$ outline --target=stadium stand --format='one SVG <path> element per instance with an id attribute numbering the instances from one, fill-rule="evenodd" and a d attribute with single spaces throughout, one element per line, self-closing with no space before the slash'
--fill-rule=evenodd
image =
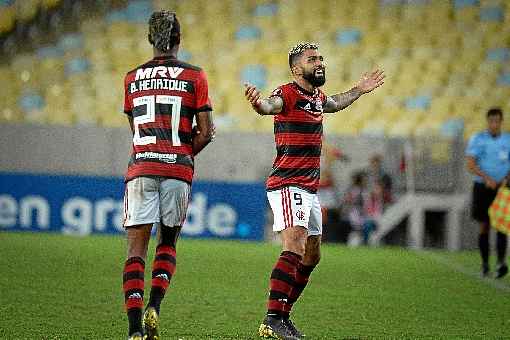
<path id="1" fill-rule="evenodd" d="M 288 48 L 297 41 L 312 40 L 319 42 L 328 66 L 326 91 L 330 93 L 349 89 L 362 73 L 376 66 L 382 67 L 387 72 L 387 83 L 377 95 L 353 104 L 348 113 L 327 116 L 328 132 L 347 135 L 404 136 L 439 134 L 449 136 L 461 133 L 467 136 L 484 126 L 482 111 L 497 104 L 510 112 L 510 6 L 503 0 L 369 0 L 352 2 L 348 0 L 323 0 L 314 2 L 314 7 L 304 0 L 194 1 L 131 0 L 122 2 L 102 15 L 83 15 L 74 31 L 62 34 L 52 43 L 16 55 L 0 65 L 0 75 L 9 85 L 0 92 L 0 121 L 71 125 L 125 126 L 125 120 L 121 113 L 123 76 L 126 72 L 151 56 L 151 48 L 146 42 L 146 21 L 152 11 L 161 8 L 174 8 L 181 17 L 184 40 L 180 53 L 182 59 L 202 66 L 208 73 L 218 130 L 270 132 L 272 128 L 271 120 L 257 119 L 251 114 L 242 94 L 242 82 L 247 81 L 256 84 L 267 93 L 277 85 L 289 79 L 286 56 Z M 29 25 L 39 11 L 59 7 L 59 0 L 29 0 L 17 1 L 1 0 L 0 5 L 0 35 L 9 35 L 19 25 Z"/>

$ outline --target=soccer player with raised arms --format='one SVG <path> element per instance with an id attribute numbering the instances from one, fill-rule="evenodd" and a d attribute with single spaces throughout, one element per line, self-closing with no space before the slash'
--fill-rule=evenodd
<path id="1" fill-rule="evenodd" d="M 320 260 L 320 248 L 322 229 L 322 220 L 319 199 L 317 195 L 320 173 L 320 161 L 323 132 L 322 124 L 323 114 L 337 112 L 347 107 L 361 96 L 372 91 L 383 84 L 385 76 L 381 69 L 365 74 L 352 89 L 344 93 L 328 96 L 319 89 L 326 81 L 323 59 L 319 52 L 318 45 L 313 43 L 300 43 L 291 49 L 288 56 L 293 82 L 278 86 L 267 99 L 262 99 L 258 88 L 246 83 L 245 96 L 259 115 L 273 115 L 276 149 L 277 153 L 269 176 L 266 183 L 267 195 L 274 217 L 273 231 L 280 233 L 282 241 L 282 252 L 275 265 L 270 277 L 270 289 L 267 307 L 267 314 L 259 328 L 260 337 L 292 340 L 300 339 L 304 336 L 289 319 L 292 308 L 306 286 L 310 275 Z"/>
<path id="2" fill-rule="evenodd" d="M 153 12 L 149 22 L 148 40 L 153 46 L 154 58 L 131 71 L 125 76 L 125 98 L 124 111 L 127 115 L 133 133 L 131 157 L 125 179 L 126 183 L 124 202 L 124 226 L 127 231 L 127 244 L 128 252 L 123 274 L 123 287 L 129 326 L 129 340 L 160 340 L 158 329 L 160 305 L 176 268 L 176 244 L 186 216 L 194 167 L 194 158 L 213 138 L 212 108 L 208 95 L 208 84 L 204 71 L 197 67 L 178 60 L 177 56 L 180 40 L 180 25 L 175 13 L 167 11 Z M 152 269 L 152 278 L 150 296 L 142 321 L 142 313 L 144 306 L 144 279 L 145 261 L 152 228 L 155 223 L 159 226 L 157 247 Z M 195 119 L 197 128 L 191 128 Z"/>

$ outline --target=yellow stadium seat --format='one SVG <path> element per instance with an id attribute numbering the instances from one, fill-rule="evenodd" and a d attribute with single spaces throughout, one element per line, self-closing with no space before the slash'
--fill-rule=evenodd
<path id="1" fill-rule="evenodd" d="M 16 10 L 14 5 L 10 5 L 12 6 L 6 6 L 1 8 L 0 11 L 0 34 L 4 34 L 13 30 L 16 18 Z"/>
<path id="2" fill-rule="evenodd" d="M 390 125 L 390 121 L 384 116 L 380 115 L 382 116 L 376 119 L 369 119 L 365 121 L 360 130 L 360 133 L 364 135 L 379 136 L 384 136 L 386 133 Z"/>
<path id="3" fill-rule="evenodd" d="M 441 117 L 445 117 L 450 116 L 453 111 L 454 100 L 452 97 L 444 96 L 442 97 L 438 97 L 433 99 L 431 103 L 430 109 L 431 115 L 436 115 Z"/>
<path id="4" fill-rule="evenodd" d="M 61 0 L 41 0 L 41 6 L 46 10 L 52 9 L 58 6 L 61 2 Z"/>
<path id="5" fill-rule="evenodd" d="M 333 115 L 327 115 L 325 118 L 324 126 L 327 134 L 333 133 L 343 135 L 357 135 L 360 129 L 361 121 L 354 116 L 346 115 L 341 112 Z"/>
<path id="6" fill-rule="evenodd" d="M 469 24 L 474 24 L 478 22 L 479 16 L 479 8 L 476 6 L 467 6 L 463 8 L 456 10 L 454 13 L 455 20 L 460 23 Z"/>
<path id="7" fill-rule="evenodd" d="M 459 98 L 452 107 L 454 114 L 455 117 L 464 118 L 468 120 L 479 112 L 479 105 L 477 102 L 467 98 Z"/>
<path id="8" fill-rule="evenodd" d="M 46 88 L 56 83 L 62 82 L 64 78 L 64 61 L 59 58 L 46 58 L 41 60 L 38 68 L 40 80 L 41 87 Z"/>
<path id="9" fill-rule="evenodd" d="M 410 123 L 406 122 L 398 122 L 394 124 L 387 130 L 387 135 L 391 137 L 408 137 L 413 135 L 414 131 L 414 127 L 415 126 Z"/>
<path id="10" fill-rule="evenodd" d="M 426 137 L 435 135 L 439 134 L 440 129 L 442 121 L 438 120 L 434 121 L 429 121 L 420 123 L 415 127 L 414 134 L 416 136 L 422 136 Z"/>
<path id="11" fill-rule="evenodd" d="M 116 106 L 109 106 L 104 108 L 104 110 L 100 116 L 99 115 L 99 120 L 102 126 L 107 127 L 128 127 L 128 122 L 126 118 L 126 115 L 122 113 L 119 106 L 115 107 Z"/>
<path id="12" fill-rule="evenodd" d="M 330 94 L 346 91 L 366 72 L 376 67 L 384 69 L 387 75 L 386 84 L 373 95 L 357 102 L 345 111 L 326 117 L 327 130 L 339 134 L 355 134 L 364 133 L 398 135 L 425 134 L 436 131 L 442 122 L 454 116 L 465 117 L 473 127 L 472 116 L 486 109 L 486 105 L 501 105 L 510 110 L 510 88 L 497 85 L 497 79 L 505 69 L 504 63 L 486 61 L 487 48 L 508 47 L 510 7 L 504 0 L 482 0 L 480 6 L 504 5 L 506 13 L 505 23 L 479 21 L 479 6 L 456 9 L 451 2 L 438 0 L 392 4 L 383 4 L 378 0 L 351 1 L 347 0 L 327 0 L 315 2 L 312 7 L 306 0 L 280 0 L 276 2 L 278 9 L 274 16 L 254 16 L 255 7 L 268 2 L 260 0 L 236 1 L 210 1 L 152 0 L 153 8 L 175 9 L 179 15 L 183 36 L 182 48 L 191 54 L 190 62 L 201 66 L 209 76 L 210 93 L 215 108 L 225 122 L 224 129 L 271 133 L 272 119 L 255 115 L 244 98 L 240 76 L 243 66 L 260 63 L 267 68 L 267 85 L 262 92 L 265 97 L 277 86 L 292 79 L 287 64 L 287 50 L 298 41 L 315 40 L 319 42 L 328 68 L 328 80 L 323 90 Z M 34 53 L 19 55 L 0 74 L 9 86 L 0 93 L 0 100 L 9 110 L 0 112 L 0 121 L 12 121 L 23 118 L 17 109 L 17 99 L 25 88 L 40 89 L 45 95 L 46 107 L 26 118 L 40 123 L 59 124 L 98 124 L 104 126 L 126 126 L 125 117 L 120 113 L 123 97 L 123 77 L 127 71 L 152 58 L 152 48 L 146 40 L 146 23 L 139 24 L 126 21 L 107 22 L 103 17 L 82 19 L 78 29 L 84 38 L 84 47 L 66 53 L 64 58 L 36 59 Z M 55 8 L 62 0 L 17 0 L 15 5 L 0 10 L 0 33 L 11 30 L 16 16 L 28 20 L 40 9 Z M 425 93 L 433 97 L 428 112 L 407 111 L 402 108 L 405 98 Z M 345 46 L 336 44 L 335 34 L 345 27 L 359 29 L 362 33 L 360 43 Z M 67 76 L 64 72 L 64 64 L 72 58 L 85 56 L 92 65 L 88 72 Z M 241 25 L 255 25 L 261 29 L 263 38 L 250 41 L 235 41 L 235 33 Z M 222 17 L 221 27 L 216 19 Z M 86 90 L 81 86 L 90 83 Z M 316 18 L 321 18 L 320 28 Z"/>
<path id="13" fill-rule="evenodd" d="M 259 118 L 255 120 L 255 125 L 254 127 L 256 132 L 267 133 L 272 133 L 274 129 L 274 124 L 273 119 L 270 118 L 272 117 L 257 117 Z"/>
<path id="14" fill-rule="evenodd" d="M 39 9 L 40 0 L 19 0 L 15 2 L 16 12 L 16 19 L 24 23 L 28 22 L 34 19 Z"/>
<path id="15" fill-rule="evenodd" d="M 23 117 L 21 113 L 17 107 L 15 106 L 4 106 L 0 111 L 0 122 L 5 123 L 18 123 L 23 121 Z"/>

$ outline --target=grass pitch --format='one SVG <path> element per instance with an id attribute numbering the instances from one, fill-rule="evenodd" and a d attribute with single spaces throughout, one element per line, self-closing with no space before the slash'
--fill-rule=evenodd
<path id="1" fill-rule="evenodd" d="M 414 252 L 396 248 L 374 249 L 363 248 L 351 249 L 336 245 L 324 245 L 322 259 L 301 299 L 295 306 L 293 320 L 307 335 L 307 339 L 510 339 L 510 281 L 509 277 L 497 282 L 477 278 L 478 256 L 476 252 L 447 253 L 443 252 Z M 121 278 L 125 252 L 125 239 L 121 236 L 96 236 L 81 238 L 50 234 L 8 233 L 0 232 L 0 339 L 126 339 L 127 319 L 124 312 Z M 269 274 L 280 250 L 277 246 L 267 244 L 183 239 L 178 244 L 177 270 L 162 306 L 161 331 L 163 339 L 257 339 L 257 329 L 264 315 Z M 148 298 L 150 271 L 146 269 L 146 298 Z M 148 264 L 152 262 L 154 244 L 152 244 Z"/>

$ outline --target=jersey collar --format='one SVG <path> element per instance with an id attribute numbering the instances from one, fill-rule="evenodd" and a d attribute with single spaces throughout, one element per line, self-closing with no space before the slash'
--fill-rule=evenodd
<path id="1" fill-rule="evenodd" d="M 171 59 L 176 60 L 176 57 L 172 56 L 156 56 L 158 57 L 154 57 L 153 60 L 164 60 Z"/>
<path id="2" fill-rule="evenodd" d="M 307 95 L 312 96 L 316 94 L 317 93 L 317 89 L 314 90 L 314 92 L 311 92 L 301 87 L 297 82 L 293 81 L 294 86 L 298 88 L 297 89 Z"/>

